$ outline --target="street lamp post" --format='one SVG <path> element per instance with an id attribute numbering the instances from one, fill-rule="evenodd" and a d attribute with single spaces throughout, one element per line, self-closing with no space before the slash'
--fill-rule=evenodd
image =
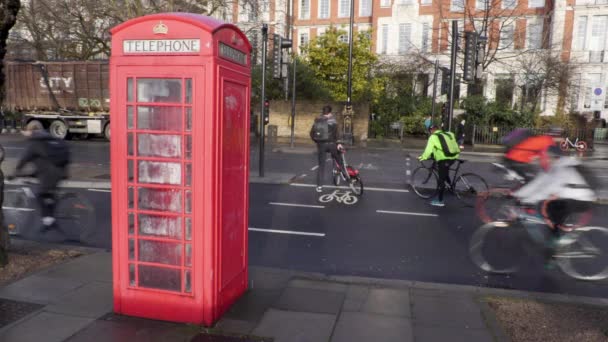
<path id="1" fill-rule="evenodd" d="M 350 10 L 349 33 L 349 57 L 347 77 L 347 100 L 344 112 L 343 131 L 343 139 L 351 143 L 353 142 L 352 121 L 353 112 L 352 107 L 352 72 L 353 54 L 354 10 L 354 0 L 350 0 Z"/>

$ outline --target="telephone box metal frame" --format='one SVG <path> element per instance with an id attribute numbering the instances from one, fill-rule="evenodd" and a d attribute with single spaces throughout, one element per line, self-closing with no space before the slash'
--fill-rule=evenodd
<path id="1" fill-rule="evenodd" d="M 248 268 L 249 133 L 251 76 L 250 63 L 251 46 L 246 37 L 236 26 L 200 15 L 185 13 L 167 13 L 146 16 L 130 20 L 112 29 L 112 54 L 110 62 L 111 126 L 112 240 L 114 311 L 120 314 L 171 321 L 211 325 L 247 290 Z"/>

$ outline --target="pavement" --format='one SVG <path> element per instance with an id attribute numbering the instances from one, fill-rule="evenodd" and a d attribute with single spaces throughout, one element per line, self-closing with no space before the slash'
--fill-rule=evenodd
<path id="1" fill-rule="evenodd" d="M 509 341 L 482 297 L 487 296 L 506 296 L 558 302 L 591 304 L 608 307 L 608 299 L 570 296 L 454 285 L 448 285 L 356 277 L 336 276 L 260 267 L 249 267 L 249 289 L 213 327 L 209 327 L 158 321 L 118 315 L 112 312 L 112 267 L 111 254 L 105 251 L 91 249 L 92 253 L 37 272 L 0 288 L 0 342 L 111 341 L 235 341 L 315 342 L 326 341 L 399 341 Z"/>

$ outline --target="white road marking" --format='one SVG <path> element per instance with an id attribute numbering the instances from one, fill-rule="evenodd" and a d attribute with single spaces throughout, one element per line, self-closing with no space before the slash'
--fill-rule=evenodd
<path id="1" fill-rule="evenodd" d="M 376 210 L 377 213 L 390 214 L 406 215 L 415 216 L 420 216 L 437 217 L 438 215 L 436 214 L 424 213 L 408 212 L 394 211 Z"/>
<path id="2" fill-rule="evenodd" d="M 313 167 L 309 170 L 313 171 L 317 169 L 318 169 L 319 166 L 318 165 Z"/>
<path id="3" fill-rule="evenodd" d="M 2 209 L 7 210 L 23 211 L 28 212 L 35 211 L 35 209 L 29 208 L 11 207 L 7 206 L 3 206 Z"/>
<path id="4" fill-rule="evenodd" d="M 406 189 L 393 189 L 385 188 L 369 187 L 365 187 L 364 191 L 392 192 L 407 193 L 410 191 Z M 343 186 L 324 185 L 323 188 L 349 190 L 350 188 L 351 187 Z M 316 184 L 294 183 L 289 184 L 292 186 L 299 187 L 316 187 Z"/>
<path id="5" fill-rule="evenodd" d="M 317 205 L 311 205 L 303 204 L 291 203 L 273 202 L 269 202 L 270 205 L 281 206 L 297 207 L 312 208 L 316 208 L 321 209 L 325 208 L 325 206 Z"/>
<path id="6" fill-rule="evenodd" d="M 87 189 L 88 191 L 97 192 L 103 192 L 110 193 L 111 191 L 112 190 L 104 189 L 94 189 L 91 188 Z"/>
<path id="7" fill-rule="evenodd" d="M 284 234 L 295 235 L 313 236 L 320 237 L 324 237 L 325 233 L 302 232 L 300 231 L 279 230 L 273 229 L 266 229 L 249 227 L 249 231 L 261 232 L 270 233 Z"/>

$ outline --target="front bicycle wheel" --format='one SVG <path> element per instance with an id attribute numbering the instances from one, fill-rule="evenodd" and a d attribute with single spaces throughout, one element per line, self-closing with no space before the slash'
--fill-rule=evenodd
<path id="1" fill-rule="evenodd" d="M 577 151 L 582 152 L 586 151 L 587 149 L 587 143 L 584 141 L 579 141 L 576 145 Z"/>
<path id="2" fill-rule="evenodd" d="M 567 234 L 560 239 L 558 248 L 553 256 L 562 271 L 566 274 L 575 279 L 592 281 L 602 280 L 608 278 L 608 250 L 602 247 L 608 243 L 608 229 L 603 227 L 590 227 L 579 228 L 572 232 Z"/>
<path id="3" fill-rule="evenodd" d="M 477 195 L 476 208 L 477 214 L 481 221 L 485 223 L 498 222 L 508 223 L 514 221 L 517 217 L 517 201 L 511 194 L 511 190 L 500 188 L 494 188 L 483 194 Z"/>
<path id="4" fill-rule="evenodd" d="M 424 199 L 428 199 L 432 197 L 436 194 L 437 190 L 438 179 L 436 174 L 432 170 L 432 169 L 421 166 L 413 171 L 411 178 L 411 186 L 413 190 L 419 197 Z"/>
<path id="5" fill-rule="evenodd" d="M 70 241 L 77 241 L 86 244 L 91 243 L 95 230 L 95 215 L 94 208 L 87 199 L 75 193 L 66 193 L 58 196 L 55 214 L 58 227 L 64 234 L 64 239 Z"/>
<path id="6" fill-rule="evenodd" d="M 350 180 L 349 186 L 354 195 L 358 197 L 362 196 L 364 189 L 363 183 L 360 177 L 358 176 L 356 177 L 351 177 Z"/>
<path id="7" fill-rule="evenodd" d="M 487 194 L 489 189 L 485 180 L 480 176 L 476 174 L 472 173 L 464 173 L 457 178 L 454 187 L 454 191 L 456 195 L 465 205 L 470 207 L 474 207 L 478 197 L 478 195 L 482 195 Z"/>
<path id="8" fill-rule="evenodd" d="M 514 234 L 514 228 L 504 224 L 503 222 L 491 222 L 483 225 L 477 229 L 471 238 L 469 246 L 469 254 L 472 261 L 475 265 L 484 271 L 489 273 L 504 274 L 512 273 L 518 270 L 521 258 L 524 254 L 523 248 L 518 234 Z"/>

